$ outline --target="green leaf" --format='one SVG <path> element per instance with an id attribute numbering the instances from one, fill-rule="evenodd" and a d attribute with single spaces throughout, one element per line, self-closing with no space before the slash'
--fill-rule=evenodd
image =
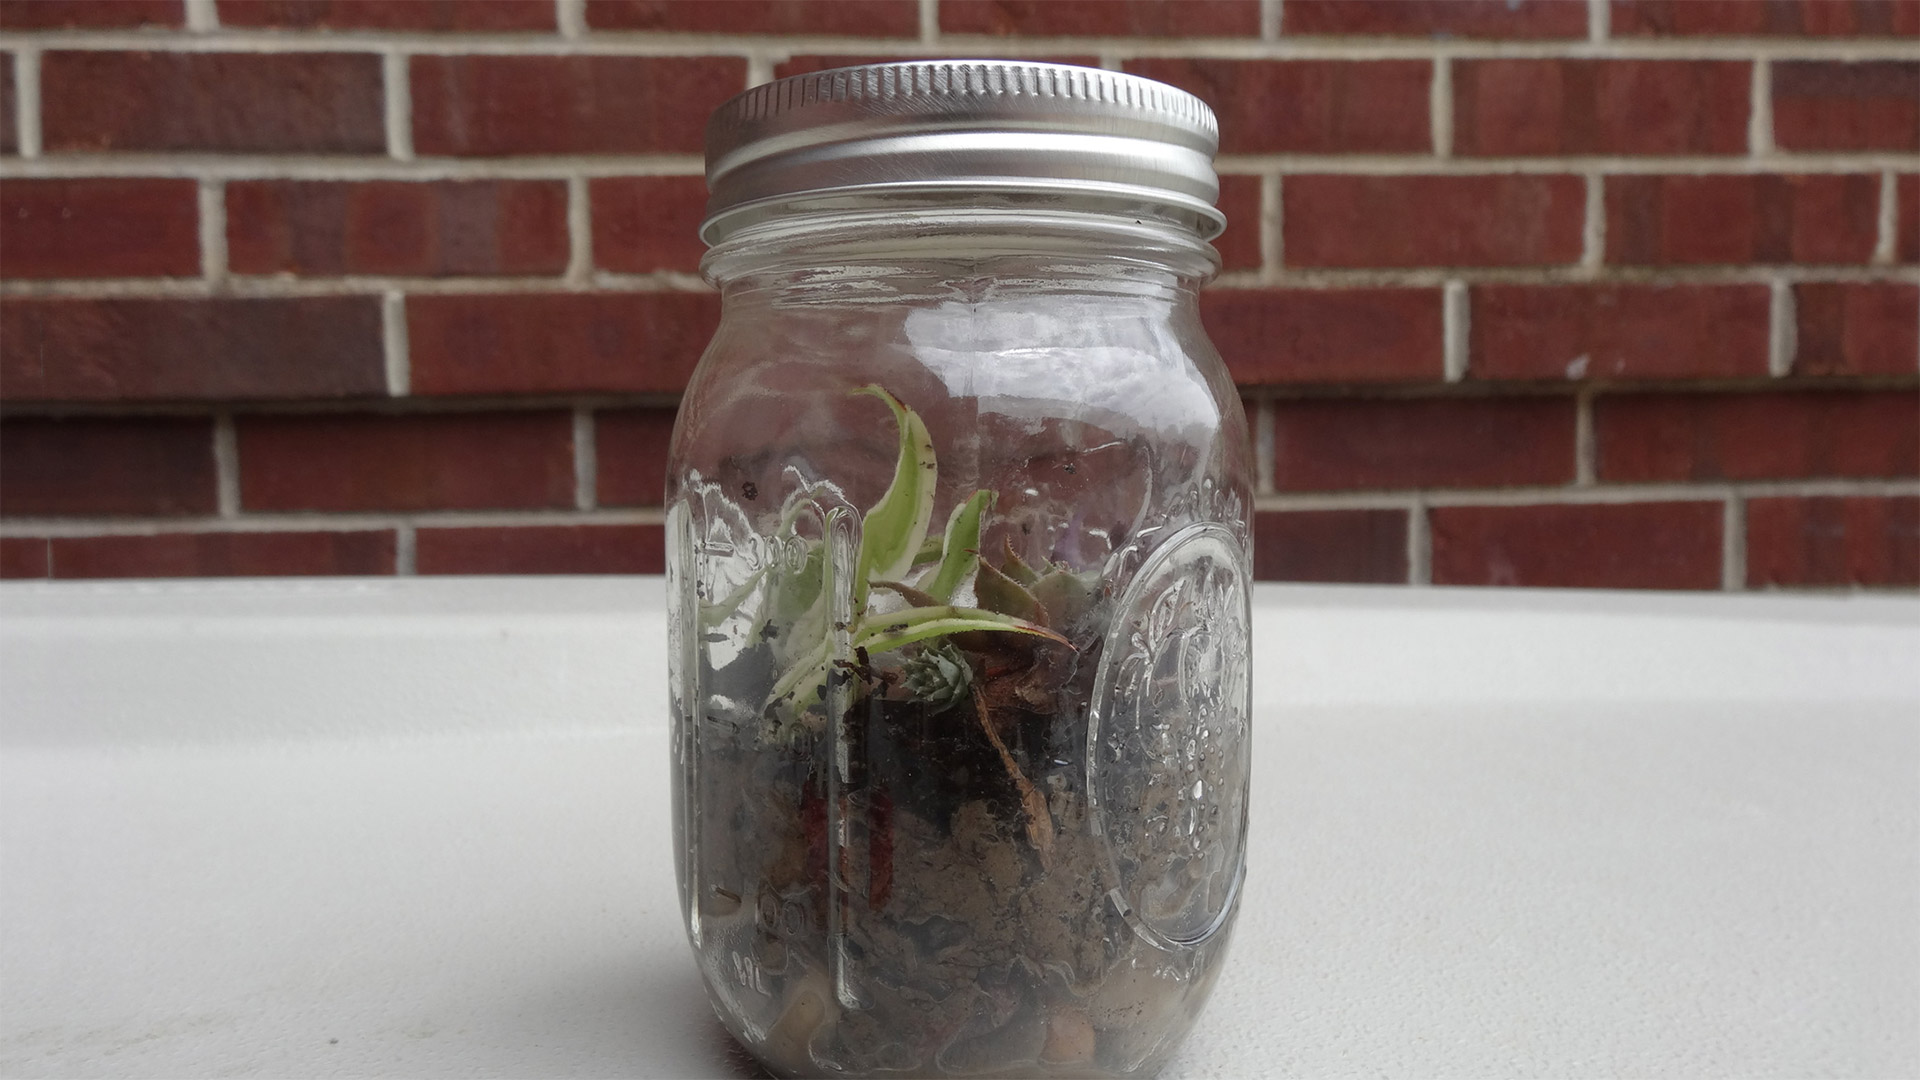
<path id="1" fill-rule="evenodd" d="M 907 575 L 924 541 L 931 521 L 937 474 L 936 456 L 927 428 L 919 416 L 878 384 L 856 389 L 855 394 L 878 397 L 892 409 L 899 436 L 899 451 L 893 481 L 884 495 L 864 516 L 858 564 L 853 584 L 856 610 L 863 608 L 870 582 L 879 579 L 900 579 Z"/>
<path id="2" fill-rule="evenodd" d="M 979 564 L 975 582 L 975 594 L 981 606 L 994 612 L 1032 622 L 1045 621 L 1044 609 L 1033 594 L 1023 585 L 991 565 L 983 562 Z"/>
<path id="3" fill-rule="evenodd" d="M 718 626 L 734 614 L 761 585 L 767 574 L 768 567 L 763 567 L 751 574 L 727 596 L 714 603 L 704 603 L 700 605 L 701 628 L 708 631 Z"/>
<path id="4" fill-rule="evenodd" d="M 874 581 L 872 587 L 883 589 L 897 593 L 911 605 L 917 607 L 933 607 L 945 604 L 945 600 L 939 599 L 922 590 L 903 583 L 887 581 Z"/>
<path id="5" fill-rule="evenodd" d="M 933 535 L 930 533 L 913 559 L 913 566 L 918 567 L 936 562 L 941 560 L 944 548 L 942 537 Z"/>
<path id="6" fill-rule="evenodd" d="M 804 657 L 787 670 L 771 689 L 763 706 L 768 707 L 785 698 L 792 697 L 798 709 L 805 710 L 819 694 L 823 687 L 831 659 L 830 642 L 823 640 Z"/>
<path id="7" fill-rule="evenodd" d="M 978 553 L 983 516 L 994 500 L 994 492 L 982 488 L 954 509 L 947 524 L 944 535 L 944 553 L 939 567 L 926 590 L 942 604 L 950 600 L 962 581 L 973 572 L 979 561 Z"/>
<path id="8" fill-rule="evenodd" d="M 876 625 L 862 627 L 855 638 L 855 645 L 871 652 L 884 652 L 909 644 L 931 638 L 973 631 L 1011 632 L 1043 637 L 1061 644 L 1070 644 L 1065 638 L 1042 626 L 1009 616 L 979 609 L 940 606 L 910 608 L 874 621 Z"/>
<path id="9" fill-rule="evenodd" d="M 882 653 L 928 639 L 971 632 L 1006 632 L 1041 637 L 1073 648 L 1067 639 L 1047 628 L 1003 614 L 977 609 L 941 605 L 911 607 L 872 621 L 856 630 L 852 644 L 871 653 Z M 762 708 L 768 707 L 789 698 L 798 709 L 805 710 L 820 696 L 833 660 L 829 642 L 824 640 L 781 676 L 769 693 Z"/>
<path id="10" fill-rule="evenodd" d="M 1004 575 L 1023 585 L 1030 585 L 1039 579 L 1039 574 L 1021 558 L 1014 548 L 1010 536 L 1004 536 L 1003 541 L 1003 554 L 1000 569 Z"/>
<path id="11" fill-rule="evenodd" d="M 1092 605 L 1098 595 L 1100 574 L 1097 570 L 1077 573 L 1057 564 L 1026 589 L 1046 613 L 1046 625 L 1064 629 L 1070 627 L 1081 618 Z"/>

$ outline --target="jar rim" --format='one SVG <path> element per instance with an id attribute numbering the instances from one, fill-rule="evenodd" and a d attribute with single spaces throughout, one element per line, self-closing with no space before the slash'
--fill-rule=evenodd
<path id="1" fill-rule="evenodd" d="M 700 236 L 713 245 L 738 229 L 807 197 L 888 192 L 1078 195 L 1168 205 L 1186 216 L 1202 241 L 1223 232 L 1226 220 L 1215 207 L 1220 187 L 1212 160 L 1219 141 L 1212 111 L 1195 95 L 1152 80 L 1102 69 L 1014 60 L 917 60 L 840 68 L 790 77 L 751 89 L 717 108 L 707 127 L 706 175 L 711 196 Z"/>

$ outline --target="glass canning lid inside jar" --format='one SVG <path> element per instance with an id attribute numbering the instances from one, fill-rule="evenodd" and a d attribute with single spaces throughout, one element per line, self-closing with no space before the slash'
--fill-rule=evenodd
<path id="1" fill-rule="evenodd" d="M 893 183 L 881 150 L 872 186 L 797 187 L 740 212 L 716 177 L 705 271 L 723 290 L 724 318 L 685 395 L 672 449 L 668 498 L 677 853 L 684 914 L 703 978 L 723 1023 L 778 1075 L 1146 1076 L 1158 1070 L 1182 1039 L 1219 974 L 1242 880 L 1248 771 L 1248 439 L 1236 392 L 1197 321 L 1195 290 L 1214 272 L 1218 215 L 1183 193 L 1156 198 L 1153 183 L 1074 186 L 1016 174 L 977 184 Z M 1073 101 L 1028 101 L 1029 114 L 988 116 L 974 132 L 1073 125 Z M 961 85 L 930 102 L 889 102 L 911 122 L 916 107 L 962 127 L 983 96 Z M 1045 65 L 975 62 L 973 70 L 1074 71 Z M 1096 71 L 1097 89 L 1145 81 Z"/>

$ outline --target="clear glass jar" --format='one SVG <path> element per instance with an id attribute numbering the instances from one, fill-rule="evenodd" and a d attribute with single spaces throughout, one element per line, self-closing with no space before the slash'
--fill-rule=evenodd
<path id="1" fill-rule="evenodd" d="M 1196 290 L 1218 267 L 1206 239 L 1218 224 L 1181 201 L 1029 189 L 1004 176 L 996 188 L 797 192 L 714 230 L 705 270 L 724 292 L 724 318 L 686 393 L 673 442 L 668 497 L 677 867 L 687 928 L 715 1009 L 736 1038 L 776 1075 L 1147 1076 L 1158 1070 L 1185 1035 L 1220 971 L 1243 872 L 1249 753 L 1248 586 L 1249 440 L 1236 392 L 1197 321 Z"/>

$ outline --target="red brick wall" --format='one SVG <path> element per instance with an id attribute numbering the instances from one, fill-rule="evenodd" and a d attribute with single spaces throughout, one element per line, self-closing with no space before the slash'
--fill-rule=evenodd
<path id="1" fill-rule="evenodd" d="M 1277 579 L 1684 588 L 1915 586 L 1920 573 L 1920 0 L 467 0 L 0 0 L 0 576 L 487 573 L 656 570 L 661 562 L 660 463 L 676 397 L 718 314 L 714 294 L 696 277 L 701 127 L 711 107 L 748 84 L 849 59 L 1006 54 L 1101 64 L 1181 84 L 1208 99 L 1222 117 L 1226 269 L 1203 312 L 1245 395 L 1261 453 L 1257 570 Z"/>

